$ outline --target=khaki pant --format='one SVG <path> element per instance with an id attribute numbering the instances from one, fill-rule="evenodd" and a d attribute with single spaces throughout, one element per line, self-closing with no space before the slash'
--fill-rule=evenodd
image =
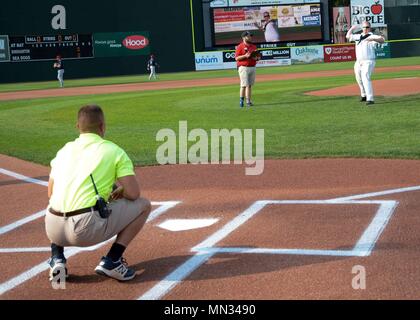
<path id="1" fill-rule="evenodd" d="M 240 66 L 238 69 L 240 80 L 240 85 L 241 87 L 245 87 L 254 85 L 255 81 L 256 73 L 256 67 L 250 67 Z"/>
<path id="2" fill-rule="evenodd" d="M 131 201 L 126 199 L 121 199 L 111 202 L 109 206 L 113 213 L 106 219 L 101 218 L 97 211 L 90 212 L 66 218 L 57 216 L 50 213 L 48 207 L 45 219 L 46 233 L 51 242 L 61 246 L 74 246 L 83 247 L 95 245 L 111 238 L 119 233 L 128 225 L 139 216 L 150 203 L 147 199 L 140 198 L 135 201 Z"/>

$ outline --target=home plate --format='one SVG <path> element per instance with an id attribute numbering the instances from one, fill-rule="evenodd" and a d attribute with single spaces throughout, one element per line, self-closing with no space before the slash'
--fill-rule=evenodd
<path id="1" fill-rule="evenodd" d="M 196 229 L 200 228 L 207 227 L 216 223 L 219 219 L 217 218 L 214 218 L 210 219 L 169 219 L 158 225 L 158 227 L 171 231 L 182 231 Z"/>

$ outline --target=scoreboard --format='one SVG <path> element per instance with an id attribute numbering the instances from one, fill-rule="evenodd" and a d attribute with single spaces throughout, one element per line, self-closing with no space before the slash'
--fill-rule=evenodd
<path id="1" fill-rule="evenodd" d="M 14 36 L 9 36 L 9 50 L 10 54 L 9 61 L 14 62 L 32 61 L 41 60 L 54 60 L 58 54 L 64 59 L 73 59 L 92 58 L 94 57 L 93 46 L 93 41 L 92 34 L 66 34 L 64 35 L 36 35 Z"/>

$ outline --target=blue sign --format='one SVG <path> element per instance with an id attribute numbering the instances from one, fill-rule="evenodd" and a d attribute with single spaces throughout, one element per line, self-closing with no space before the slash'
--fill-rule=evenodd
<path id="1" fill-rule="evenodd" d="M 321 19 L 320 15 L 307 15 L 302 17 L 304 26 L 320 26 L 321 24 Z"/>

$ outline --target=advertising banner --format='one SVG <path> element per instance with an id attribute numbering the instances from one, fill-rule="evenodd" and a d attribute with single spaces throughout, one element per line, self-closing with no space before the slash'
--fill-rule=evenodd
<path id="1" fill-rule="evenodd" d="M 355 45 L 353 44 L 349 44 L 347 45 L 329 46 L 325 46 L 324 49 L 324 62 L 328 63 L 333 62 L 337 62 L 354 61 L 356 60 Z"/>
<path id="2" fill-rule="evenodd" d="M 263 67 L 280 66 L 288 66 L 292 64 L 291 59 L 268 59 L 266 60 L 261 60 L 257 63 L 256 67 Z"/>
<path id="3" fill-rule="evenodd" d="M 334 7 L 333 10 L 333 19 L 334 25 L 333 23 L 334 29 L 334 43 L 338 44 L 347 42 L 346 38 L 346 34 L 348 31 L 350 27 L 350 8 L 348 7 Z"/>
<path id="4" fill-rule="evenodd" d="M 147 55 L 151 53 L 149 32 L 145 31 L 135 31 L 133 32 L 102 33 L 94 33 L 94 45 L 95 57 L 116 57 L 138 55 Z"/>
<path id="5" fill-rule="evenodd" d="M 385 43 L 379 47 L 376 51 L 376 58 L 380 59 L 391 58 L 391 54 L 390 45 L 392 44 L 388 43 Z"/>
<path id="6" fill-rule="evenodd" d="M 8 36 L 6 35 L 0 35 L 0 62 L 1 62 L 10 61 L 9 48 Z"/>
<path id="7" fill-rule="evenodd" d="M 213 52 L 199 52 L 195 53 L 195 67 L 197 71 L 207 70 L 211 70 L 224 69 L 223 63 L 224 59 L 223 56 L 223 52 L 217 51 Z"/>
<path id="8" fill-rule="evenodd" d="M 229 62 L 236 62 L 235 57 L 235 52 L 231 51 L 227 52 L 223 52 L 223 61 L 224 63 Z"/>
<path id="9" fill-rule="evenodd" d="M 384 0 L 351 0 L 351 25 L 359 25 L 366 21 L 371 23 L 372 27 L 385 27 L 386 25 L 385 17 L 384 12 Z"/>
<path id="10" fill-rule="evenodd" d="M 306 47 L 295 47 L 290 49 L 291 51 L 291 56 L 292 64 L 300 64 L 315 63 L 319 63 L 324 61 L 324 51 L 323 46 L 310 46 Z"/>
<path id="11" fill-rule="evenodd" d="M 195 54 L 195 67 L 197 71 L 204 70 L 236 69 L 235 52 L 231 51 L 220 52 L 219 50 L 214 52 L 199 52 Z M 291 56 L 290 49 L 286 48 L 284 49 L 274 49 L 264 50 L 260 51 L 262 58 L 257 64 L 256 67 L 284 66 L 291 65 Z"/>
<path id="12" fill-rule="evenodd" d="M 247 6 L 270 5 L 294 4 L 311 3 L 316 3 L 321 1 L 317 0 L 304 0 L 306 1 L 300 0 L 213 0 L 210 4 L 211 7 L 224 7 Z"/>
<path id="13" fill-rule="evenodd" d="M 262 60 L 279 59 L 289 59 L 291 58 L 290 49 L 288 48 L 284 49 L 278 49 L 262 50 L 260 51 L 262 58 Z"/>
<path id="14" fill-rule="evenodd" d="M 302 16 L 303 25 L 306 26 L 317 26 L 321 25 L 321 19 L 320 15 L 311 15 L 307 16 Z"/>
<path id="15" fill-rule="evenodd" d="M 229 0 L 214 0 L 210 3 L 210 7 L 227 7 L 229 2 Z"/>

